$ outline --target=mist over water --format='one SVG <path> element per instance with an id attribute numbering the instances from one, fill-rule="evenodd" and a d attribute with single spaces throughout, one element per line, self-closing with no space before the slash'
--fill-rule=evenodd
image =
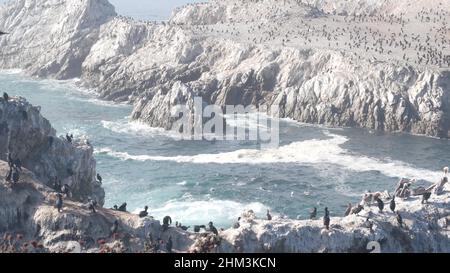
<path id="1" fill-rule="evenodd" d="M 306 218 L 311 207 L 317 206 L 320 212 L 327 205 L 335 216 L 343 214 L 347 202 L 359 202 L 361 194 L 367 190 L 376 191 L 393 190 L 398 179 L 403 176 L 435 182 L 441 173 L 442 167 L 448 165 L 449 141 L 401 134 L 385 134 L 356 129 L 333 129 L 301 124 L 286 119 L 280 123 L 280 148 L 260 150 L 258 143 L 249 141 L 178 141 L 173 139 L 171 133 L 157 128 L 151 128 L 144 124 L 130 121 L 131 106 L 98 100 L 92 92 L 76 88 L 76 81 L 31 80 L 15 71 L 2 71 L 0 75 L 0 90 L 27 98 L 32 104 L 41 106 L 43 115 L 48 118 L 59 134 L 72 133 L 76 136 L 87 135 L 95 148 L 98 172 L 103 176 L 107 208 L 127 201 L 129 211 L 136 212 L 148 204 L 150 214 L 160 219 L 167 215 L 187 225 L 204 224 L 213 220 L 219 227 L 228 227 L 244 210 L 252 209 L 262 217 L 269 208 L 276 215 L 285 215 L 291 218 Z"/>

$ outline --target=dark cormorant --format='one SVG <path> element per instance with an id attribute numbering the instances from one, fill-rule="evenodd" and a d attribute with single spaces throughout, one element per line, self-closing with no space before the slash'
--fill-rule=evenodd
<path id="1" fill-rule="evenodd" d="M 179 228 L 183 230 L 183 231 L 187 231 L 190 227 L 191 226 L 182 226 L 180 222 Z"/>
<path id="2" fill-rule="evenodd" d="M 384 202 L 379 198 L 376 198 L 377 205 L 379 209 L 379 212 L 382 213 L 383 213 L 384 206 Z"/>
<path id="3" fill-rule="evenodd" d="M 267 220 L 271 221 L 272 219 L 272 217 L 269 210 L 267 210 L 267 214 L 266 214 L 267 216 Z"/>
<path id="4" fill-rule="evenodd" d="M 209 222 L 208 227 L 209 225 L 209 230 L 215 234 L 216 235 L 218 235 L 218 230 L 214 227 L 213 222 Z"/>
<path id="5" fill-rule="evenodd" d="M 168 229 L 172 222 L 172 220 L 170 216 L 165 216 L 163 219 L 162 231 L 164 232 Z"/>
<path id="6" fill-rule="evenodd" d="M 422 199 L 421 203 L 423 204 L 428 203 L 429 198 L 430 198 L 432 193 L 431 192 L 427 192 L 422 195 Z"/>
<path id="7" fill-rule="evenodd" d="M 195 225 L 194 228 L 194 232 L 196 233 L 200 232 L 200 230 L 201 228 L 206 229 L 205 225 Z"/>
<path id="8" fill-rule="evenodd" d="M 118 210 L 123 212 L 127 212 L 126 207 L 127 207 L 127 203 L 125 202 L 120 206 L 119 206 Z"/>
<path id="9" fill-rule="evenodd" d="M 395 212 L 396 204 L 395 199 L 395 195 L 390 202 L 390 210 L 393 212 Z"/>
<path id="10" fill-rule="evenodd" d="M 397 216 L 396 218 L 398 223 L 400 227 L 403 227 L 403 219 L 399 212 L 397 210 L 396 214 L 397 212 Z"/>
<path id="11" fill-rule="evenodd" d="M 359 205 L 357 207 L 352 209 L 352 214 L 357 214 L 361 212 L 364 208 L 361 204 L 357 204 Z"/>
<path id="12" fill-rule="evenodd" d="M 347 208 L 344 214 L 344 216 L 346 216 L 350 215 L 350 214 L 352 210 L 352 205 L 353 204 L 349 203 Z"/>
<path id="13" fill-rule="evenodd" d="M 329 230 L 330 222 L 329 212 L 327 206 L 325 209 L 325 215 L 323 219 L 323 223 L 327 230 Z"/>
<path id="14" fill-rule="evenodd" d="M 142 211 L 139 213 L 139 217 L 142 218 L 146 217 L 147 215 L 148 217 L 148 211 L 147 213 L 148 209 L 148 206 L 145 206 L 144 211 Z"/>
<path id="15" fill-rule="evenodd" d="M 316 218 L 317 214 L 317 209 L 315 206 L 312 211 L 310 213 L 310 219 L 312 220 Z"/>
<path id="16" fill-rule="evenodd" d="M 97 177 L 96 175 L 98 181 L 101 183 L 102 183 L 102 176 L 101 178 L 100 174 L 97 173 Z"/>
<path id="17" fill-rule="evenodd" d="M 58 212 L 61 212 L 61 210 L 63 206 L 63 201 L 62 196 L 59 192 L 57 195 L 56 206 L 57 210 L 58 208 Z"/>
<path id="18" fill-rule="evenodd" d="M 6 102 L 7 101 L 9 100 L 9 96 L 5 91 L 3 94 L 3 98 Z"/>

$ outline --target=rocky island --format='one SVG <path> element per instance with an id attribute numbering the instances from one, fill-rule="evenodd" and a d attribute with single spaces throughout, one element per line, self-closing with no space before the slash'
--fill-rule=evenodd
<path id="1" fill-rule="evenodd" d="M 389 131 L 400 131 L 437 137 L 448 137 L 450 126 L 449 68 L 450 64 L 449 31 L 448 21 L 450 4 L 446 1 L 386 0 L 379 1 L 359 0 L 346 1 L 274 0 L 248 1 L 239 0 L 213 1 L 185 6 L 176 10 L 168 22 L 142 22 L 118 16 L 107 0 L 84 0 L 80 1 L 60 0 L 48 4 L 46 0 L 19 0 L 0 8 L 0 27 L 12 33 L 0 38 L 2 53 L 0 68 L 21 68 L 32 76 L 62 79 L 80 77 L 82 85 L 96 90 L 102 99 L 129 102 L 135 105 L 132 117 L 156 127 L 171 128 L 170 107 L 176 104 L 184 104 L 191 108 L 193 97 L 200 95 L 207 104 L 227 105 L 232 104 L 279 106 L 279 115 L 302 122 L 335 126 L 358 127 Z"/>
<path id="2" fill-rule="evenodd" d="M 176 10 L 168 22 L 141 22 L 117 15 L 112 5 L 107 0 L 19 0 L 0 7 L 0 28 L 11 33 L 0 37 L 1 54 L 0 69 L 21 68 L 31 76 L 60 79 L 80 78 L 80 85 L 96 90 L 101 99 L 134 103 L 132 117 L 156 127 L 171 128 L 170 107 L 176 104 L 191 106 L 193 97 L 200 96 L 209 104 L 280 105 L 280 116 L 310 123 L 403 132 L 448 138 L 450 126 L 450 55 L 447 20 L 450 3 L 443 1 L 297 0 L 264 0 L 256 1 L 228 0 L 189 5 Z M 171 241 L 173 252 L 265 253 L 278 252 L 368 252 L 378 245 L 381 252 L 450 252 L 449 205 L 450 190 L 448 182 L 439 194 L 432 194 L 426 203 L 418 196 L 396 199 L 396 209 L 381 211 L 371 199 L 359 212 L 342 217 L 343 212 L 331 212 L 330 225 L 325 228 L 321 216 L 308 220 L 294 220 L 275 216 L 272 220 L 258 218 L 252 211 L 244 212 L 233 228 L 221 229 L 215 234 L 208 231 L 193 232 L 171 225 L 165 228 L 161 220 L 103 207 L 105 194 L 96 176 L 96 163 L 88 138 L 67 139 L 60 137 L 40 112 L 40 108 L 18 96 L 0 100 L 0 252 L 155 252 L 156 247 L 166 253 L 167 242 Z M 20 159 L 22 169 L 17 183 L 5 180 L 11 168 L 7 154 Z M 58 180 L 70 187 L 72 193 L 63 196 L 62 211 L 55 208 L 60 194 L 53 185 Z M 90 200 L 97 200 L 98 206 L 95 213 L 90 207 Z M 380 198 L 388 205 L 392 197 L 384 193 Z"/>
<path id="3" fill-rule="evenodd" d="M 329 229 L 324 228 L 321 218 L 309 220 L 293 220 L 277 217 L 271 220 L 257 218 L 252 211 L 244 212 L 233 228 L 219 230 L 217 235 L 206 231 L 192 232 L 172 225 L 162 229 L 163 225 L 159 220 L 149 216 L 141 218 L 137 215 L 112 209 L 101 208 L 104 192 L 95 177 L 95 160 L 92 156 L 92 147 L 87 139 L 74 139 L 71 143 L 62 137 L 58 137 L 48 121 L 40 113 L 39 108 L 31 105 L 23 98 L 13 97 L 6 101 L 0 99 L 0 111 L 2 152 L 0 159 L 0 205 L 0 252 L 154 252 L 155 242 L 162 243 L 161 251 L 170 237 L 175 252 L 275 253 L 284 252 L 367 252 L 371 242 L 377 242 L 382 252 L 450 252 L 450 231 L 448 227 L 450 212 L 448 182 L 440 195 L 433 194 L 425 205 L 419 197 L 397 198 L 396 212 L 402 214 L 403 222 L 399 225 L 396 213 L 386 210 L 382 212 L 371 202 L 358 213 L 343 217 L 331 217 Z M 5 147 L 16 157 L 22 158 L 23 165 L 18 183 L 6 181 L 9 166 L 5 157 Z M 52 185 L 53 176 L 58 176 L 72 188 L 73 193 L 63 198 L 64 205 L 60 213 L 55 206 L 58 193 Z M 89 207 L 89 199 L 99 200 L 99 206 L 94 213 Z M 115 223 L 117 227 L 111 234 Z"/>

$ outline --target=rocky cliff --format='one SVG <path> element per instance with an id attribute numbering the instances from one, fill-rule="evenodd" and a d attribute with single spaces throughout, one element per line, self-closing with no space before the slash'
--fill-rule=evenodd
<path id="1" fill-rule="evenodd" d="M 225 239 L 220 248 L 221 252 L 264 253 L 277 253 L 281 252 L 298 253 L 362 253 L 376 251 L 384 253 L 448 253 L 450 249 L 450 231 L 447 226 L 450 219 L 450 207 L 447 190 L 446 194 L 440 196 L 434 195 L 429 204 L 421 204 L 421 198 L 411 198 L 407 200 L 397 200 L 397 210 L 402 216 L 404 225 L 400 228 L 395 215 L 387 207 L 382 214 L 375 205 L 368 207 L 357 215 L 352 215 L 345 217 L 331 217 L 331 230 L 324 229 L 322 220 L 298 220 L 276 219 L 271 221 L 255 219 L 253 214 L 244 214 L 239 228 L 226 230 L 221 234 Z M 366 218 L 370 218 L 370 224 Z"/>
<path id="2" fill-rule="evenodd" d="M 394 214 L 386 209 L 383 213 L 378 212 L 378 208 L 366 206 L 359 214 L 346 217 L 338 217 L 338 212 L 331 212 L 331 220 L 330 231 L 323 227 L 320 212 L 318 220 L 292 220 L 275 217 L 270 221 L 256 218 L 252 212 L 244 212 L 238 227 L 219 231 L 218 238 L 207 232 L 195 233 L 170 226 L 167 231 L 162 232 L 160 221 L 151 217 L 141 218 L 134 214 L 98 207 L 95 214 L 88 208 L 87 204 L 65 197 L 62 211 L 58 212 L 55 206 L 56 196 L 54 190 L 42 184 L 31 171 L 24 169 L 18 184 L 5 183 L 2 178 L 0 187 L 0 252 L 110 252 L 131 253 L 154 252 L 149 243 L 159 237 L 163 242 L 160 246 L 160 252 L 165 252 L 165 244 L 171 236 L 173 243 L 173 252 L 271 253 L 307 253 L 328 252 L 332 253 L 351 252 L 365 253 L 371 251 L 390 252 L 450 252 L 450 231 L 448 227 L 450 220 L 450 188 L 448 184 L 441 195 L 433 195 L 427 204 L 421 204 L 420 198 L 411 197 L 405 200 L 397 199 L 397 211 L 403 216 L 403 226 L 400 227 Z M 8 169 L 7 163 L 0 160 L 0 176 L 4 178 Z M 117 234 L 111 235 L 111 229 L 116 220 L 118 224 Z M 367 221 L 370 216 L 371 228 Z"/>
<path id="3" fill-rule="evenodd" d="M 71 198 L 64 198 L 64 205 L 61 213 L 55 208 L 56 194 L 54 190 L 42 184 L 42 182 L 35 179 L 35 175 L 31 171 L 24 169 L 18 184 L 8 184 L 2 179 L 0 183 L 0 237 L 0 253 L 4 251 L 11 252 L 17 251 L 22 252 L 106 252 L 143 252 L 148 238 L 144 234 L 151 234 L 155 237 L 159 236 L 161 226 L 159 222 L 149 218 L 144 220 L 135 215 L 103 208 L 97 208 L 96 214 L 90 211 L 86 203 L 77 202 Z M 160 237 L 165 240 L 172 236 L 174 247 L 181 251 L 187 251 L 187 247 L 194 242 L 195 235 L 191 236 L 182 230 L 171 229 Z M 0 161 L 0 176 L 3 177 L 7 174 L 8 166 L 6 162 Z M 118 221 L 117 235 L 111 236 L 111 229 L 115 221 Z M 5 240 L 4 234 L 14 235 L 12 240 Z M 15 239 L 17 235 L 21 239 Z M 32 247 L 31 242 L 35 242 Z"/>
<path id="4" fill-rule="evenodd" d="M 57 137 L 55 132 L 48 120 L 43 117 L 40 113 L 40 108 L 32 105 L 23 98 L 19 97 L 13 97 L 6 101 L 0 97 L 0 159 L 7 161 L 7 153 L 11 153 L 13 159 L 20 159 L 24 167 L 32 171 L 35 175 L 37 179 L 48 185 L 53 186 L 56 176 L 63 184 L 67 184 L 71 187 L 73 196 L 77 200 L 86 200 L 89 198 L 95 198 L 101 204 L 103 204 L 105 195 L 100 183 L 96 181 L 96 164 L 93 154 L 93 148 L 89 143 L 87 139 L 75 139 L 70 143 L 62 137 Z"/>
<path id="5" fill-rule="evenodd" d="M 114 7 L 106 0 L 17 0 L 0 7 L 0 28 L 10 30 L 8 37 L 0 40 L 1 53 L 0 68 L 20 68 L 24 69 L 33 76 L 48 77 L 59 79 L 67 79 L 81 76 L 81 64 L 89 53 L 91 47 L 98 39 L 100 26 L 116 15 Z"/>
<path id="6" fill-rule="evenodd" d="M 190 106 L 194 96 L 201 96 L 206 103 L 222 105 L 233 104 L 280 105 L 279 116 L 292 118 L 298 121 L 336 126 L 349 126 L 391 131 L 400 131 L 448 138 L 450 126 L 450 57 L 448 20 L 450 4 L 446 1 L 385 0 L 381 1 L 362 0 L 342 1 L 314 0 L 256 1 L 228 0 L 189 5 L 176 10 L 169 21 L 162 23 L 138 22 L 128 18 L 114 17 L 114 9 L 105 1 L 82 1 L 72 6 L 70 0 L 49 1 L 39 0 L 21 0 L 0 9 L 0 27 L 15 33 L 0 38 L 3 54 L 0 64 L 1 68 L 20 67 L 34 75 L 61 78 L 80 76 L 84 86 L 96 89 L 103 99 L 135 102 L 132 117 L 158 127 L 171 128 L 173 120 L 169 118 L 171 105 L 181 103 Z M 35 39 L 36 35 L 49 30 L 52 38 Z M 70 4 L 67 14 L 61 10 Z"/>

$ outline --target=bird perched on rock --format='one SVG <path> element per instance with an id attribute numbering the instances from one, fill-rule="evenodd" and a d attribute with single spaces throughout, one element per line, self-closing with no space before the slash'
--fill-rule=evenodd
<path id="1" fill-rule="evenodd" d="M 397 211 L 397 216 L 396 218 L 398 223 L 401 228 L 403 227 L 403 219 L 400 213 Z"/>
<path id="2" fill-rule="evenodd" d="M 142 218 L 146 217 L 147 215 L 148 217 L 148 206 L 145 206 L 144 211 L 142 211 L 139 213 L 139 217 Z"/>
<path id="3" fill-rule="evenodd" d="M 422 199 L 421 203 L 424 204 L 428 203 L 428 201 L 432 194 L 431 192 L 427 192 L 422 195 Z"/>
<path id="4" fill-rule="evenodd" d="M 56 204 L 55 205 L 58 210 L 58 212 L 61 212 L 63 205 L 63 203 L 62 194 L 58 193 L 57 196 Z"/>
<path id="5" fill-rule="evenodd" d="M 353 204 L 349 203 L 347 208 L 344 214 L 344 216 L 346 216 L 350 215 L 350 214 L 352 210 L 352 205 Z"/>
<path id="6" fill-rule="evenodd" d="M 326 229 L 329 230 L 330 222 L 329 212 L 327 206 L 325 209 L 325 215 L 323 219 L 323 223 Z"/>
<path id="7" fill-rule="evenodd" d="M 100 174 L 97 173 L 97 177 L 96 175 L 98 181 L 101 183 L 102 183 L 102 176 L 101 178 Z"/>
<path id="8" fill-rule="evenodd" d="M 358 206 L 352 209 L 351 215 L 352 214 L 357 214 L 361 212 L 364 208 L 362 205 L 358 204 Z"/>
<path id="9" fill-rule="evenodd" d="M 218 230 L 214 227 L 213 222 L 209 222 L 208 227 L 209 225 L 209 230 L 215 234 L 216 235 L 218 235 Z"/>
<path id="10" fill-rule="evenodd" d="M 127 208 L 127 204 L 125 201 L 123 204 L 119 206 L 118 211 L 127 212 L 126 206 Z"/>
<path id="11" fill-rule="evenodd" d="M 395 212 L 396 204 L 395 199 L 395 195 L 390 202 L 390 209 L 393 213 Z"/>
<path id="12" fill-rule="evenodd" d="M 9 96 L 5 91 L 3 94 L 3 98 L 6 102 L 7 101 L 9 100 Z"/>
<path id="13" fill-rule="evenodd" d="M 310 219 L 312 220 L 316 218 L 317 216 L 317 209 L 315 206 L 310 212 Z"/>
<path id="14" fill-rule="evenodd" d="M 195 225 L 194 228 L 194 232 L 197 233 L 201 231 L 199 230 L 203 229 L 201 228 L 206 229 L 206 226 L 204 225 Z"/>
<path id="15" fill-rule="evenodd" d="M 169 227 L 172 223 L 172 220 L 170 216 L 165 216 L 163 219 L 162 231 L 165 232 Z"/>
<path id="16" fill-rule="evenodd" d="M 380 213 L 383 213 L 384 206 L 384 202 L 379 198 L 376 198 L 377 205 Z"/>
<path id="17" fill-rule="evenodd" d="M 272 217 L 269 210 L 267 210 L 267 214 L 266 214 L 267 216 L 267 220 L 271 221 L 272 219 Z"/>

